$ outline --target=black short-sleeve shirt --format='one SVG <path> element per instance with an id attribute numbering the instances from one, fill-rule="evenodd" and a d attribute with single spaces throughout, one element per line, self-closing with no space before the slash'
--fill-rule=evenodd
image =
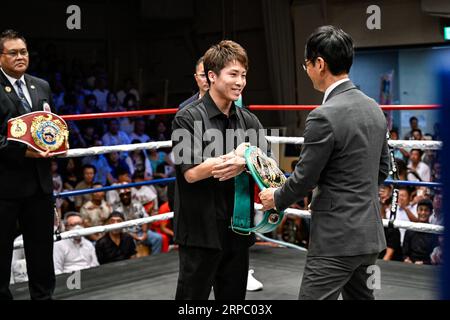
<path id="1" fill-rule="evenodd" d="M 126 233 L 121 233 L 121 240 L 119 246 L 114 243 L 108 233 L 96 242 L 96 253 L 99 263 L 102 264 L 118 261 L 125 260 L 136 254 L 136 247 L 133 239 L 130 235 Z"/>
<path id="2" fill-rule="evenodd" d="M 174 217 L 175 242 L 184 245 L 211 248 L 222 248 L 217 233 L 217 220 L 231 220 L 234 207 L 234 178 L 221 182 L 212 177 L 193 183 L 188 183 L 184 177 L 184 173 L 210 157 L 216 157 L 230 152 L 242 142 L 246 142 L 248 138 L 243 132 L 251 128 L 258 136 L 258 146 L 267 150 L 267 143 L 264 137 L 264 129 L 256 116 L 246 109 L 238 108 L 233 103 L 228 116 L 220 112 L 208 92 L 199 100 L 195 101 L 177 112 L 172 125 L 173 132 L 172 137 L 176 168 L 176 183 Z M 233 238 L 237 245 L 241 244 L 250 245 L 254 242 L 253 236 L 240 236 L 236 234 Z M 253 215 L 253 202 L 254 188 L 253 179 L 248 175 L 250 189 L 251 205 L 248 211 Z M 231 133 L 237 134 L 238 138 L 231 137 Z M 220 135 L 224 137 L 221 142 Z"/>

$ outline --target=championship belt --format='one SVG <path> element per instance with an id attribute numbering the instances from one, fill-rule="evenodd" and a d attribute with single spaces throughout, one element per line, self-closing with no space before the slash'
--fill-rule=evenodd
<path id="1" fill-rule="evenodd" d="M 275 229 L 281 222 L 285 211 L 279 211 L 272 209 L 264 212 L 263 219 L 257 226 L 251 227 L 251 219 L 248 208 L 246 199 L 251 200 L 250 205 L 253 206 L 253 199 L 249 199 L 248 185 L 245 191 L 245 183 L 244 178 L 248 181 L 244 173 L 235 178 L 235 206 L 231 226 L 232 230 L 238 233 L 250 234 L 252 232 L 266 233 Z M 248 170 L 261 191 L 267 188 L 277 188 L 282 186 L 286 182 L 286 177 L 273 160 L 266 155 L 258 147 L 250 146 L 245 151 L 244 156 Z"/>
<path id="2" fill-rule="evenodd" d="M 56 155 L 64 153 L 69 149 L 68 137 L 69 133 L 66 122 L 59 116 L 47 111 L 38 111 L 25 114 L 21 116 L 8 120 L 8 133 L 7 140 L 16 141 L 26 144 L 38 152 L 46 152 L 48 149 L 52 155 Z"/>

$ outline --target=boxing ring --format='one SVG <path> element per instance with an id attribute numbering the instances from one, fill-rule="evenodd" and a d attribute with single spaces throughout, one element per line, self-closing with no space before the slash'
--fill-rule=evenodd
<path id="1" fill-rule="evenodd" d="M 69 290 L 67 284 L 70 274 L 57 275 L 57 284 L 54 299 L 133 299 L 170 300 L 174 299 L 178 272 L 178 256 L 175 249 L 167 253 L 113 263 L 81 271 L 81 289 Z M 265 235 L 257 234 L 258 243 L 250 249 L 250 268 L 255 270 L 255 277 L 264 284 L 264 290 L 255 292 L 247 292 L 247 300 L 289 300 L 297 298 L 306 258 L 306 248 L 269 238 Z M 400 262 L 378 260 L 381 273 L 381 287 L 375 291 L 375 298 L 380 299 L 437 299 L 439 295 L 439 286 L 436 277 L 442 267 L 408 264 Z M 69 231 L 55 234 L 55 241 L 149 223 L 173 218 L 173 212 L 114 224 Z M 72 149 L 63 157 L 77 157 L 125 151 L 166 148 L 173 146 L 170 140 L 137 144 L 96 147 L 81 149 Z M 63 116 L 65 121 L 167 114 L 174 114 L 178 109 L 161 109 L 137 111 Z M 62 192 L 54 197 L 66 197 L 145 185 L 172 183 L 176 178 L 167 178 L 127 184 L 115 185 L 101 188 Z M 442 141 L 423 141 L 389 140 L 389 146 L 396 148 L 401 147 L 438 150 L 442 148 Z M 392 227 L 439 234 L 443 234 L 444 230 L 443 226 L 394 220 Z M 249 109 L 254 111 L 271 110 L 311 110 L 318 106 L 250 106 Z M 442 183 L 386 180 L 385 184 L 398 186 L 402 185 L 423 186 L 430 188 L 442 188 Z M 16 299 L 28 299 L 28 291 L 26 282 L 12 285 L 11 290 Z M 412 110 L 437 109 L 438 105 L 396 106 L 381 106 L 385 110 Z M 303 137 L 268 137 L 266 139 L 272 143 L 279 143 L 303 144 Z M 308 210 L 287 209 L 284 214 L 309 219 L 311 214 Z M 15 249 L 22 247 L 24 243 L 14 242 Z M 387 228 L 390 221 L 384 218 L 383 223 Z M 255 203 L 255 209 L 260 209 L 261 205 Z"/>

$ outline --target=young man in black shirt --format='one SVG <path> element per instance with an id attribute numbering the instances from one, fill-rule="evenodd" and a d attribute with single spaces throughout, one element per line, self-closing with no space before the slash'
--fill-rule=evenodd
<path id="1" fill-rule="evenodd" d="M 252 145 L 257 145 L 267 153 L 262 126 L 256 117 L 246 109 L 236 108 L 234 102 L 238 99 L 246 84 L 246 76 L 248 68 L 248 60 L 246 52 L 240 45 L 232 41 L 223 41 L 211 47 L 204 55 L 204 65 L 210 88 L 201 99 L 195 101 L 178 111 L 173 122 L 173 132 L 172 137 L 176 166 L 176 190 L 174 214 L 174 241 L 179 244 L 179 253 L 180 265 L 176 299 L 208 299 L 213 286 L 216 300 L 245 298 L 249 259 L 249 248 L 254 242 L 254 235 L 240 235 L 231 231 L 230 226 L 231 217 L 234 209 L 235 185 L 235 178 L 245 170 L 245 162 L 234 150 L 249 138 Z M 248 177 L 249 198 L 253 200 L 253 185 L 249 175 Z M 253 201 L 249 201 L 248 214 L 253 215 Z"/>
<path id="2" fill-rule="evenodd" d="M 134 258 L 136 254 L 136 247 L 132 236 L 127 233 L 123 233 L 121 229 L 117 229 L 109 232 L 96 242 L 96 252 L 99 263 L 102 264 Z M 117 211 L 113 211 L 109 216 L 107 220 L 107 224 L 111 224 L 120 223 L 125 221 L 125 217 L 122 213 Z"/>

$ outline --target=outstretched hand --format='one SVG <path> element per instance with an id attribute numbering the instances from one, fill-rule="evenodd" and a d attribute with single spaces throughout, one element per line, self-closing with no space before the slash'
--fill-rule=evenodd
<path id="1" fill-rule="evenodd" d="M 263 211 L 265 211 L 275 208 L 274 191 L 275 193 L 276 188 L 267 188 L 259 193 L 259 197 L 263 205 Z"/>

